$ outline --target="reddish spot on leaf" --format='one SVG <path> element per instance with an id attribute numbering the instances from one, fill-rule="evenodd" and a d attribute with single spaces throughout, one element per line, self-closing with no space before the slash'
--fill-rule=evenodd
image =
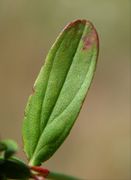
<path id="1" fill-rule="evenodd" d="M 93 44 L 97 44 L 95 45 L 98 46 L 98 36 L 96 31 L 92 25 L 92 31 L 91 29 L 90 33 L 83 37 L 83 41 L 84 45 L 83 46 L 83 50 L 86 50 L 90 48 L 90 46 L 91 48 Z"/>

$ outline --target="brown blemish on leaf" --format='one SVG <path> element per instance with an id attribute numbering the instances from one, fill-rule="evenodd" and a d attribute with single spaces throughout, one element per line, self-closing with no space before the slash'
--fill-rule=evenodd
<path id="1" fill-rule="evenodd" d="M 94 27 L 92 25 L 92 28 L 90 32 L 86 35 L 83 37 L 83 50 L 86 50 L 92 47 L 92 45 L 95 45 L 95 43 L 98 48 L 98 36 L 96 31 Z"/>
<path id="2" fill-rule="evenodd" d="M 36 93 L 35 92 L 35 87 L 33 85 L 32 90 L 33 93 L 32 94 Z"/>
<path id="3" fill-rule="evenodd" d="M 36 89 L 35 84 L 32 88 L 32 91 L 31 96 L 33 96 L 34 95 L 36 90 L 34 89 Z"/>
<path id="4" fill-rule="evenodd" d="M 92 47 L 92 45 L 95 45 L 95 43 L 97 47 L 99 46 L 99 42 L 97 33 L 95 28 L 91 22 L 87 20 L 83 19 L 81 19 L 83 20 L 80 19 L 76 20 L 68 24 L 64 29 L 65 30 L 67 30 L 71 28 L 76 26 L 77 27 L 75 28 L 80 27 L 76 25 L 82 24 L 86 26 L 90 27 L 90 29 L 91 29 L 89 33 L 83 37 L 83 48 L 81 49 L 86 50 Z"/>

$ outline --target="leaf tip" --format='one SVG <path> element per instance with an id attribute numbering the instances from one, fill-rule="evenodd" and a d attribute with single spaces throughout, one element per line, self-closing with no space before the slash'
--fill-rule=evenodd
<path id="1" fill-rule="evenodd" d="M 71 22 L 65 26 L 64 30 L 67 30 L 74 26 L 78 25 L 79 24 L 84 24 L 85 25 L 88 21 L 84 19 L 78 19 L 76 20 L 75 20 Z"/>
<path id="2" fill-rule="evenodd" d="M 99 40 L 97 32 L 94 26 L 91 21 L 84 19 L 79 19 L 75 20 L 71 22 L 65 26 L 64 30 L 68 30 L 73 27 L 78 27 L 78 26 L 83 24 L 85 26 L 91 30 L 87 31 L 87 33 L 83 38 L 83 50 L 87 50 L 94 44 L 96 44 L 96 48 L 99 48 Z"/>

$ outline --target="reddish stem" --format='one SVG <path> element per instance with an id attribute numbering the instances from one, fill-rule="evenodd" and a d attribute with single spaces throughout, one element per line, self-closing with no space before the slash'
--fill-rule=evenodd
<path id="1" fill-rule="evenodd" d="M 31 169 L 32 170 L 36 172 L 40 175 L 44 177 L 47 177 L 49 173 L 49 170 L 42 167 L 36 166 L 32 166 L 30 167 Z"/>

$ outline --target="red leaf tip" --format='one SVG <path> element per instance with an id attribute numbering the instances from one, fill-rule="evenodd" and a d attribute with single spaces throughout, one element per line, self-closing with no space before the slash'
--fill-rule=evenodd
<path id="1" fill-rule="evenodd" d="M 63 29 L 66 30 L 78 24 L 82 24 L 87 25 L 85 24 L 90 24 L 90 22 L 84 19 L 80 20 L 82 19 L 78 19 L 74 21 L 73 21 L 66 25 L 67 26 Z"/>

